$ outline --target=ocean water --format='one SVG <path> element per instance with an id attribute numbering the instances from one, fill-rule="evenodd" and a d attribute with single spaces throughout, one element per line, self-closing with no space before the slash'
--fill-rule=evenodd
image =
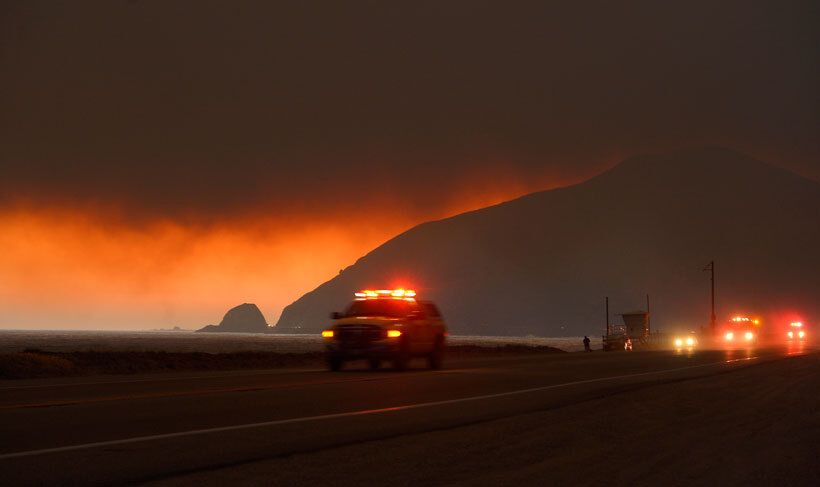
<path id="1" fill-rule="evenodd" d="M 15 352 L 30 348 L 56 352 L 83 351 L 150 351 L 218 353 L 223 352 L 250 351 L 299 352 L 321 351 L 323 347 L 322 337 L 314 335 L 275 335 L 240 333 L 198 333 L 186 331 L 94 331 L 69 330 L 0 330 L 0 352 Z M 556 338 L 544 337 L 450 336 L 447 343 L 458 345 L 500 346 L 508 344 L 552 346 L 567 351 L 583 351 L 582 337 L 566 337 Z"/>

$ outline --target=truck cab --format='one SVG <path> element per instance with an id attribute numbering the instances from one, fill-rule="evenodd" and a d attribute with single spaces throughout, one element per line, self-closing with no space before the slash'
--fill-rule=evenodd
<path id="1" fill-rule="evenodd" d="M 741 315 L 737 315 L 730 318 L 724 325 L 721 332 L 721 337 L 726 345 L 743 346 L 751 345 L 757 342 L 761 335 L 761 329 L 762 323 L 760 318 Z"/>
<path id="2" fill-rule="evenodd" d="M 396 370 L 404 370 L 413 357 L 425 357 L 431 369 L 439 369 L 442 364 L 447 330 L 442 316 L 436 305 L 429 301 L 419 300 L 414 290 L 392 289 L 388 290 L 365 290 L 354 293 L 354 298 L 344 311 L 331 313 L 333 325 L 321 333 L 325 342 L 327 367 L 334 372 L 340 370 L 347 361 L 366 360 L 372 370 L 378 369 L 383 361 L 392 362 Z"/>
<path id="3" fill-rule="evenodd" d="M 790 324 L 786 334 L 788 341 L 803 341 L 806 337 L 807 333 L 803 321 L 794 321 L 790 323 Z"/>

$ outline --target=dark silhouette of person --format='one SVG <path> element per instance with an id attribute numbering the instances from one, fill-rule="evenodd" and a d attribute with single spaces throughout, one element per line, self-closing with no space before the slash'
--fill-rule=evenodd
<path id="1" fill-rule="evenodd" d="M 590 344 L 590 340 L 588 336 L 585 336 L 583 340 L 584 348 L 586 352 L 591 352 Z"/>

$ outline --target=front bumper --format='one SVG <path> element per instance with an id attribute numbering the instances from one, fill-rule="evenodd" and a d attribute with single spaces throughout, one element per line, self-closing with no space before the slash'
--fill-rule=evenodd
<path id="1" fill-rule="evenodd" d="M 395 339 L 385 339 L 370 342 L 352 343 L 347 343 L 334 340 L 326 344 L 326 352 L 344 360 L 365 359 L 388 359 L 393 357 L 399 352 L 399 340 Z"/>

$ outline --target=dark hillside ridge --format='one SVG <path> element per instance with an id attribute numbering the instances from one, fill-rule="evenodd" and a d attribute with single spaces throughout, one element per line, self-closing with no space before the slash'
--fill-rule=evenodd
<path id="1" fill-rule="evenodd" d="M 527 195 L 509 202 L 417 226 L 378 247 L 338 275 L 284 309 L 275 332 L 317 332 L 328 325 L 328 312 L 341 309 L 358 289 L 370 287 L 413 286 L 421 296 L 438 302 L 454 333 L 513 335 L 567 336 L 600 333 L 604 326 L 603 297 L 610 296 L 612 314 L 645 307 L 645 293 L 651 294 L 654 327 L 692 329 L 705 325 L 709 315 L 709 279 L 702 267 L 715 259 L 719 318 L 739 311 L 773 316 L 784 311 L 800 311 L 807 316 L 820 316 L 817 299 L 820 293 L 820 184 L 738 153 L 718 147 L 632 157 L 612 169 L 581 184 Z"/>

